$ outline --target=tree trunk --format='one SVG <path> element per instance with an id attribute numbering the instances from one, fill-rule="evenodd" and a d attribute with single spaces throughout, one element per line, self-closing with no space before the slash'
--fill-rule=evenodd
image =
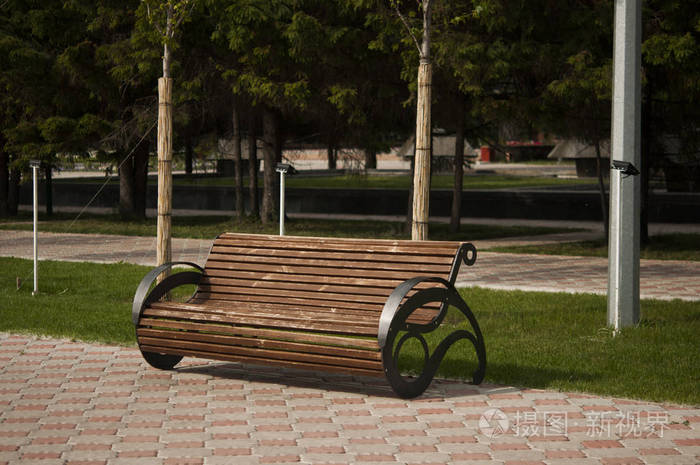
<path id="1" fill-rule="evenodd" d="M 413 191 L 414 193 L 413 183 L 410 183 L 408 189 L 407 206 L 407 210 L 405 226 L 405 234 L 411 234 L 412 227 L 413 223 Z M 415 170 L 415 156 L 410 158 L 410 174 L 409 172 L 410 179 L 413 179 Z"/>
<path id="2" fill-rule="evenodd" d="M 275 119 L 276 125 L 275 153 L 275 163 L 282 163 L 283 159 L 283 149 L 285 140 L 285 136 L 284 123 L 280 116 Z"/>
<path id="3" fill-rule="evenodd" d="M 431 102 L 432 68 L 430 57 L 431 9 L 431 0 L 423 0 L 423 36 L 417 80 L 418 87 L 417 95 L 416 129 L 415 152 L 415 169 L 413 181 L 413 209 L 412 240 L 428 240 L 429 203 L 430 183 L 430 158 L 432 141 L 431 118 Z"/>
<path id="4" fill-rule="evenodd" d="M 431 140 L 431 110 L 430 105 L 431 95 L 432 68 L 429 61 L 423 60 L 419 66 L 418 79 L 418 87 L 415 154 L 415 170 L 413 180 L 413 209 L 412 240 L 428 240 L 430 166 Z"/>
<path id="5" fill-rule="evenodd" d="M 250 205 L 249 212 L 252 217 L 256 219 L 259 215 L 258 194 L 258 177 L 257 154 L 256 120 L 254 112 L 252 109 L 249 115 L 248 130 L 248 150 L 249 172 L 249 189 Z"/>
<path id="6" fill-rule="evenodd" d="M 171 51 L 169 43 L 173 36 L 173 6 L 168 3 L 165 37 L 163 52 L 163 75 L 158 81 L 158 97 L 159 95 L 157 146 L 158 162 L 158 191 L 157 214 L 157 230 L 156 253 L 158 266 L 172 261 L 171 242 L 172 210 L 172 139 L 173 135 L 172 120 L 172 90 L 173 82 L 170 77 Z M 166 271 L 157 278 L 159 283 L 170 274 Z"/>
<path id="7" fill-rule="evenodd" d="M 277 135 L 277 128 L 276 117 L 272 110 L 266 108 L 263 113 L 263 150 L 264 162 L 263 185 L 263 196 L 261 218 L 264 225 L 274 220 L 275 203 L 274 199 L 275 185 L 275 165 L 276 152 L 275 148 Z"/>
<path id="8" fill-rule="evenodd" d="M 132 219 L 134 211 L 134 204 L 135 190 L 134 181 L 133 156 L 131 156 L 118 166 L 119 184 L 119 213 L 121 218 L 125 220 Z"/>
<path id="9" fill-rule="evenodd" d="M 171 242 L 172 208 L 172 79 L 164 77 L 158 80 L 159 98 L 158 129 L 158 188 L 157 247 L 157 265 L 161 265 L 172 261 Z M 168 74 L 165 69 L 166 62 L 164 57 L 164 75 Z M 162 274 L 163 279 L 168 274 Z"/>
<path id="10" fill-rule="evenodd" d="M 596 152 L 596 171 L 598 179 L 601 208 L 603 216 L 604 234 L 607 242 L 609 235 L 609 226 L 608 203 L 603 177 L 603 170 L 601 153 L 600 148 L 600 141 L 596 140 L 594 144 Z"/>
<path id="11" fill-rule="evenodd" d="M 334 138 L 332 137 L 328 144 L 327 149 L 328 170 L 337 170 L 337 149 L 335 145 Z"/>
<path id="12" fill-rule="evenodd" d="M 10 183 L 9 160 L 9 154 L 1 147 L 5 144 L 1 135 L 0 138 L 0 217 L 9 217 L 9 187 Z"/>
<path id="13" fill-rule="evenodd" d="M 185 139 L 185 172 L 187 175 L 191 175 L 193 171 L 193 143 L 192 138 L 189 134 Z"/>
<path id="14" fill-rule="evenodd" d="M 150 145 L 148 139 L 144 139 L 136 148 L 133 155 L 133 209 L 132 213 L 133 217 L 143 221 L 146 217 L 147 189 L 149 153 Z"/>
<path id="15" fill-rule="evenodd" d="M 374 169 L 376 169 L 377 165 L 377 154 L 375 150 L 369 149 L 365 149 L 364 153 L 365 155 L 365 170 Z"/>
<path id="16" fill-rule="evenodd" d="M 53 200 L 52 195 L 53 191 L 52 180 L 52 167 L 50 163 L 44 164 L 45 178 L 45 201 L 46 215 L 50 217 L 53 215 Z"/>
<path id="17" fill-rule="evenodd" d="M 454 159 L 454 181 L 450 225 L 449 230 L 452 234 L 460 231 L 461 204 L 463 181 L 464 147 L 464 113 L 462 108 L 458 110 Z"/>
<path id="18" fill-rule="evenodd" d="M 235 184 L 235 203 L 236 217 L 241 218 L 244 216 L 243 181 L 242 164 L 241 143 L 240 120 L 240 115 L 237 104 L 234 103 L 232 114 L 233 140 L 233 149 Z"/>
<path id="19" fill-rule="evenodd" d="M 21 180 L 21 172 L 17 169 L 11 169 L 8 190 L 8 212 L 10 216 L 16 216 L 18 213 L 19 196 Z"/>

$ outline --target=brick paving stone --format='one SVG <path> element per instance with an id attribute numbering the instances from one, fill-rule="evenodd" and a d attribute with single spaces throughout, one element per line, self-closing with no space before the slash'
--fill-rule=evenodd
<path id="1" fill-rule="evenodd" d="M 134 348 L 112 347 L 0 333 L 0 349 L 7 359 L 0 368 L 0 463 L 67 463 L 92 461 L 111 465 L 130 464 L 199 463 L 209 465 L 229 463 L 392 463 L 546 463 L 552 465 L 636 463 L 666 465 L 699 463 L 700 448 L 700 409 L 578 394 L 522 389 L 486 384 L 476 387 L 438 379 L 421 399 L 401 400 L 377 387 L 377 381 L 342 376 L 343 388 L 324 389 L 323 375 L 314 378 L 308 373 L 285 369 L 283 378 L 271 371 L 192 359 L 184 368 L 165 373 L 148 367 Z M 560 434 L 520 436 L 513 429 L 498 437 L 486 437 L 479 429 L 480 416 L 497 402 L 514 427 L 525 411 L 540 417 L 546 412 L 567 412 L 568 430 Z M 655 418 L 667 418 L 668 426 L 657 435 L 600 437 L 591 433 L 586 416 L 613 408 L 639 417 L 644 426 Z M 57 381 L 41 374 L 61 374 Z"/>

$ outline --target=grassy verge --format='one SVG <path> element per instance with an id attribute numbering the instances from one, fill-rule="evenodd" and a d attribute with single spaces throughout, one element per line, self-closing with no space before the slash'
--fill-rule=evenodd
<path id="1" fill-rule="evenodd" d="M 384 175 L 378 174 L 368 175 L 354 174 L 327 176 L 309 175 L 287 176 L 286 183 L 288 188 L 374 189 L 378 188 L 393 189 L 408 189 L 413 179 L 407 175 Z M 464 178 L 463 189 L 493 189 L 526 188 L 589 185 L 595 189 L 595 181 L 588 179 L 510 175 L 488 174 L 471 174 L 467 171 Z M 173 181 L 175 185 L 208 186 L 219 186 L 232 187 L 236 185 L 233 177 L 229 177 L 209 175 L 175 175 Z M 454 184 L 454 175 L 432 175 L 431 180 L 431 189 L 452 189 Z M 86 183 L 103 183 L 105 178 L 95 177 L 96 178 L 58 179 L 53 182 L 59 183 L 77 182 Z M 151 176 L 148 183 L 156 183 L 156 178 Z M 244 187 L 248 187 L 248 178 L 244 176 Z M 118 179 L 114 178 L 109 183 L 118 183 Z"/>
<path id="2" fill-rule="evenodd" d="M 642 301 L 642 324 L 613 337 L 605 325 L 606 301 L 600 296 L 496 291 L 470 288 L 462 293 L 478 319 L 486 340 L 488 364 L 486 381 L 521 386 L 579 391 L 657 401 L 667 401 L 700 405 L 700 360 L 697 356 L 697 336 L 700 332 L 700 303 Z M 56 262 L 40 262 L 40 294 L 31 297 L 31 261 L 0 257 L 0 331 L 20 332 L 108 343 L 131 345 L 135 343 L 130 317 L 131 298 L 147 267 L 123 264 L 112 265 Z M 474 361 L 473 350 L 467 341 L 460 341 L 450 351 L 438 375 L 468 379 Z M 429 339 L 432 344 L 460 325 L 461 319 L 451 314 L 444 326 Z M 408 342 L 404 359 L 409 364 L 408 369 L 415 369 L 423 360 Z M 16 291 L 15 280 L 17 276 L 25 278 L 25 284 Z"/>
<path id="3" fill-rule="evenodd" d="M 700 261 L 700 234 L 682 234 L 678 233 L 655 236 L 650 237 L 650 242 L 641 248 L 640 256 L 644 259 Z M 496 247 L 489 250 L 493 251 L 515 253 L 524 253 L 558 255 L 608 257 L 608 246 L 605 240 L 600 240 L 532 246 Z"/>
<path id="4" fill-rule="evenodd" d="M 392 189 L 408 189 L 413 180 L 407 175 L 352 175 L 330 176 L 302 176 L 289 176 L 286 181 L 287 188 L 319 188 L 342 189 L 375 189 L 379 188 Z M 567 179 L 551 177 L 520 176 L 510 175 L 471 174 L 467 173 L 464 178 L 463 189 L 504 189 L 508 188 L 568 186 L 592 184 L 591 180 L 581 179 Z M 187 185 L 212 186 L 234 186 L 236 181 L 231 177 L 177 177 L 174 184 Z M 431 189 L 452 189 L 455 178 L 451 175 L 432 175 L 431 180 Z"/>
<path id="5" fill-rule="evenodd" d="M 285 221 L 286 234 L 310 236 L 406 239 L 410 238 L 410 234 L 404 232 L 404 224 L 399 222 L 343 220 L 307 220 L 295 219 Z M 152 218 L 142 221 L 124 221 L 113 215 L 86 215 L 74 223 L 75 214 L 55 214 L 51 219 L 41 218 L 40 231 L 88 234 L 109 234 L 143 236 L 156 236 L 156 219 Z M 265 226 L 258 222 L 246 219 L 237 221 L 225 216 L 192 216 L 188 217 L 173 217 L 173 237 L 211 239 L 223 232 L 278 234 L 280 226 L 275 222 Z M 431 240 L 456 240 L 465 241 L 492 238 L 536 235 L 570 231 L 562 228 L 503 226 L 463 225 L 459 234 L 450 234 L 446 224 L 431 224 Z M 0 222 L 0 229 L 31 230 L 31 223 Z M 30 220 L 27 213 L 17 219 Z"/>

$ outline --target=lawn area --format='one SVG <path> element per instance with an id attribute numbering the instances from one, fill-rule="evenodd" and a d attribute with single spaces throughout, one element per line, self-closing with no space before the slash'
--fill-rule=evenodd
<path id="1" fill-rule="evenodd" d="M 287 235 L 298 235 L 320 237 L 347 237 L 370 238 L 410 239 L 410 233 L 404 232 L 404 222 L 341 220 L 290 219 L 285 222 L 285 231 Z M 156 236 L 156 218 L 150 218 L 144 221 L 122 221 L 115 215 L 85 215 L 73 223 L 76 214 L 57 214 L 49 219 L 40 216 L 39 230 L 45 232 L 95 234 L 110 234 L 140 236 Z M 260 222 L 248 220 L 236 221 L 226 216 L 192 216 L 184 217 L 174 216 L 173 221 L 173 237 L 212 239 L 224 232 L 279 234 L 279 226 L 276 221 L 264 226 Z M 480 239 L 536 235 L 570 231 L 569 229 L 540 227 L 506 226 L 463 225 L 459 234 L 450 234 L 446 224 L 430 224 L 431 240 L 445 240 L 468 241 Z M 11 221 L 0 222 L 0 230 L 32 230 L 29 213 L 23 213 L 19 218 Z"/>
<path id="2" fill-rule="evenodd" d="M 690 234 L 677 233 L 652 236 L 649 243 L 642 247 L 640 251 L 640 257 L 644 259 L 700 261 L 700 234 Z M 537 254 L 604 257 L 608 257 L 608 246 L 604 239 L 599 240 L 578 242 L 531 246 L 495 247 L 489 250 L 500 252 Z"/>
<path id="3" fill-rule="evenodd" d="M 288 188 L 320 188 L 343 189 L 408 189 L 413 179 L 408 175 L 351 175 L 329 176 L 300 176 L 288 176 L 285 181 Z M 465 173 L 463 189 L 503 189 L 507 188 L 569 186 L 590 184 L 595 187 L 594 183 L 589 179 L 570 179 L 546 177 L 484 174 L 473 174 Z M 235 180 L 231 177 L 195 177 L 189 178 L 182 176 L 175 178 L 174 183 L 183 185 L 218 186 L 235 186 Z M 452 189 L 454 182 L 454 175 L 432 175 L 431 180 L 431 189 Z M 247 185 L 247 178 L 243 183 Z"/>
<path id="4" fill-rule="evenodd" d="M 482 289 L 464 289 L 463 296 L 477 317 L 486 341 L 488 362 L 486 381 L 520 386 L 578 391 L 656 401 L 667 401 L 696 405 L 700 404 L 700 366 L 697 337 L 700 332 L 700 302 L 667 302 L 646 300 L 642 302 L 642 322 L 638 327 L 624 330 L 614 338 L 606 326 L 606 301 L 604 296 L 495 291 Z M 39 266 L 39 295 L 31 296 L 32 261 L 0 257 L 0 331 L 27 333 L 115 344 L 135 345 L 134 333 L 130 318 L 133 292 L 148 268 L 134 265 L 74 263 L 44 261 Z M 439 376 L 469 378 L 471 370 L 463 368 L 474 362 L 473 350 L 467 341 L 461 341 L 449 352 Z M 451 314 L 437 339 L 461 324 L 459 318 Z M 409 353 L 405 358 L 416 367 L 420 362 Z M 18 291 L 15 283 L 19 275 L 24 283 Z"/>
<path id="5" fill-rule="evenodd" d="M 302 174 L 297 176 L 287 176 L 285 181 L 287 188 L 374 189 L 378 188 L 393 189 L 408 189 L 413 179 L 408 175 L 386 175 L 376 174 L 368 175 L 354 174 L 328 176 L 324 175 L 306 175 Z M 467 171 L 464 177 L 463 189 L 494 189 L 580 186 L 589 185 L 594 189 L 598 189 L 595 180 L 574 178 L 558 178 L 550 176 L 530 176 L 491 174 L 474 174 Z M 235 187 L 235 179 L 231 177 L 204 175 L 181 175 L 174 175 L 173 182 L 176 185 L 209 186 Z M 454 184 L 454 175 L 435 175 L 431 176 L 431 189 L 452 189 Z M 75 182 L 86 183 L 104 183 L 104 177 L 87 178 L 55 179 L 57 183 Z M 158 179 L 154 176 L 149 176 L 149 183 L 156 184 Z M 244 176 L 244 186 L 248 187 L 248 178 Z M 117 184 L 119 179 L 114 177 L 110 182 Z M 262 186 L 261 177 L 258 184 Z"/>

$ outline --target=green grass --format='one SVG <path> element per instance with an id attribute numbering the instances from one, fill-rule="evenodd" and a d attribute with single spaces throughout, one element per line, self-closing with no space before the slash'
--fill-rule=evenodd
<path id="1" fill-rule="evenodd" d="M 39 265 L 39 294 L 32 297 L 32 261 L 10 258 L 0 258 L 0 330 L 125 345 L 134 345 L 134 329 L 130 322 L 130 307 L 134 292 L 148 268 L 127 264 L 103 264 L 42 261 Z M 22 278 L 20 290 L 16 289 L 16 277 Z"/>
<path id="2" fill-rule="evenodd" d="M 343 175 L 339 176 L 290 176 L 286 178 L 286 184 L 288 188 L 320 188 L 343 189 L 408 189 L 413 180 L 407 175 Z M 483 174 L 471 175 L 467 173 L 464 178 L 463 189 L 500 189 L 529 187 L 527 188 L 592 184 L 591 180 L 581 179 L 566 179 L 551 177 L 492 175 Z M 176 185 L 225 186 L 234 186 L 236 181 L 231 177 L 177 177 L 174 181 Z M 455 178 L 451 175 L 433 175 L 431 179 L 431 189 L 452 189 Z"/>
<path id="3" fill-rule="evenodd" d="M 656 401 L 667 401 L 695 405 L 700 404 L 700 360 L 697 356 L 700 330 L 700 302 L 682 302 L 642 301 L 642 321 L 638 327 L 624 330 L 615 338 L 606 327 L 606 299 L 601 296 L 497 291 L 481 289 L 462 290 L 465 299 L 473 310 L 485 336 L 488 361 L 486 381 L 533 388 L 560 389 Z M 93 264 L 42 261 L 39 267 L 39 295 L 31 296 L 32 261 L 0 257 L 0 331 L 24 333 L 125 345 L 135 345 L 134 334 L 130 319 L 131 303 L 136 287 L 149 268 L 124 264 Z M 473 350 L 467 341 L 460 341 L 449 351 L 438 376 L 468 379 L 474 364 Z M 430 335 L 432 345 L 448 332 L 461 325 L 459 315 L 450 315 L 438 332 Z M 417 354 L 407 354 L 402 359 L 407 360 L 415 371 L 420 362 Z M 17 291 L 15 283 L 18 276 L 23 278 L 25 284 Z M 408 342 L 406 349 L 418 345 Z"/>
<path id="4" fill-rule="evenodd" d="M 498 291 L 477 288 L 461 290 L 463 297 L 475 313 L 486 341 L 488 382 L 525 387 L 583 392 L 655 401 L 665 401 L 700 405 L 700 360 L 697 355 L 700 330 L 700 302 L 643 300 L 641 304 L 642 320 L 638 327 L 623 330 L 615 337 L 606 325 L 606 297 L 586 294 L 543 293 L 514 291 Z M 476 364 L 474 350 L 468 341 L 464 340 L 457 343 L 447 355 L 438 374 L 445 377 L 470 379 Z M 431 348 L 455 327 L 441 327 L 429 339 Z M 414 352 L 407 355 L 409 365 L 420 366 L 423 355 L 415 343 Z M 464 319 L 454 311 L 446 320 L 454 324 Z"/>
<path id="5" fill-rule="evenodd" d="M 650 242 L 641 248 L 640 253 L 641 258 L 646 259 L 700 261 L 700 234 L 681 233 L 654 236 L 650 237 Z M 489 250 L 493 251 L 515 253 L 526 253 L 556 255 L 608 257 L 608 246 L 604 238 L 599 240 L 531 246 L 496 247 Z"/>
<path id="6" fill-rule="evenodd" d="M 413 179 L 408 175 L 370 175 L 354 174 L 330 176 L 306 175 L 302 174 L 297 176 L 287 176 L 286 181 L 287 188 L 319 188 L 342 189 L 408 189 Z M 509 175 L 487 174 L 472 174 L 466 171 L 463 183 L 463 189 L 503 189 L 516 188 L 559 187 L 586 185 L 596 188 L 595 182 L 590 179 L 566 178 Z M 236 185 L 233 177 L 228 177 L 208 175 L 175 175 L 173 181 L 175 185 L 206 186 L 219 186 L 232 187 Z M 455 178 L 451 175 L 432 175 L 431 180 L 431 189 L 452 189 Z M 53 182 L 59 183 L 103 183 L 105 178 L 93 178 L 67 179 L 58 179 Z M 150 175 L 148 183 L 156 184 L 156 177 Z M 244 176 L 244 186 L 248 187 L 248 178 Z M 119 182 L 116 177 L 109 181 L 115 184 Z"/>
<path id="7" fill-rule="evenodd" d="M 404 232 L 404 223 L 399 222 L 343 220 L 308 220 L 294 219 L 285 221 L 285 232 L 289 235 L 372 238 L 408 239 L 410 235 Z M 43 232 L 156 236 L 156 219 L 152 218 L 142 221 L 122 221 L 115 215 L 86 215 L 74 223 L 75 214 L 55 214 L 50 220 L 42 215 L 39 230 Z M 189 217 L 173 217 L 173 237 L 211 239 L 224 232 L 279 234 L 279 225 L 275 222 L 265 226 L 258 222 L 247 219 L 238 222 L 226 216 L 191 216 Z M 432 224 L 430 228 L 432 240 L 461 240 L 465 241 L 490 238 L 547 234 L 572 230 L 561 228 L 502 226 L 463 225 L 459 234 L 449 234 L 447 224 Z M 25 230 L 32 230 L 28 214 L 24 214 L 12 222 L 0 222 L 0 229 Z M 16 223 L 18 219 L 24 219 L 24 223 Z"/>

